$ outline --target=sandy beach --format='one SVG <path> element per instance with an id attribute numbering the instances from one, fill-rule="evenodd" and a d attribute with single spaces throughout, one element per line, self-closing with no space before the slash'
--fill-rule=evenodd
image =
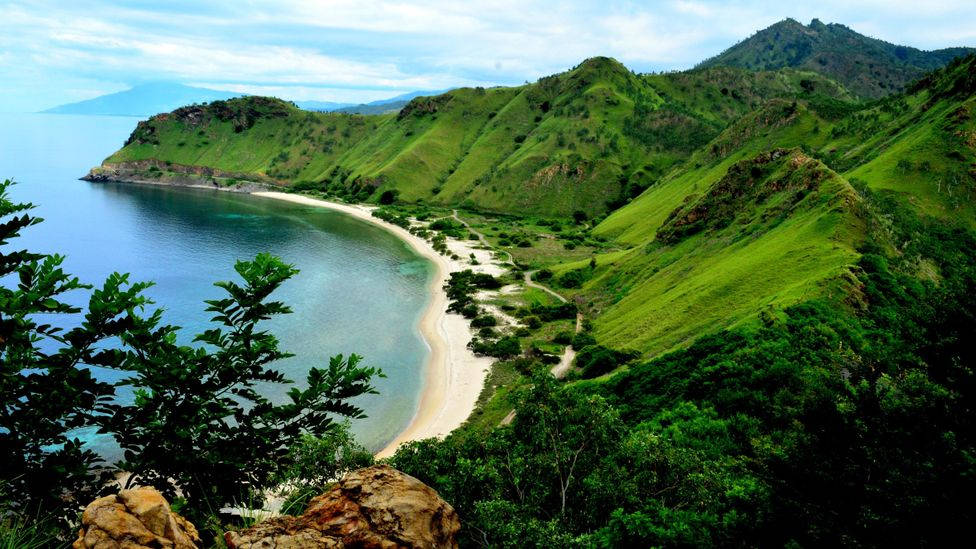
<path id="1" fill-rule="evenodd" d="M 473 411 L 493 358 L 476 356 L 466 347 L 472 338 L 472 332 L 466 319 L 459 315 L 447 312 L 447 296 L 442 288 L 450 273 L 466 269 L 498 275 L 506 269 L 492 259 L 490 251 L 477 249 L 465 242 L 449 240 L 447 248 L 463 259 L 454 261 L 437 253 L 427 241 L 402 228 L 372 216 L 373 207 L 337 203 L 294 194 L 267 191 L 252 193 L 253 195 L 336 210 L 384 228 L 404 240 L 420 255 L 430 260 L 435 266 L 436 271 L 430 286 L 431 298 L 420 322 L 419 329 L 430 350 L 429 358 L 424 370 L 425 380 L 420 397 L 418 409 L 407 427 L 384 448 L 377 453 L 377 458 L 390 457 L 402 443 L 433 437 L 443 437 L 461 425 Z M 471 265 L 466 261 L 470 254 L 474 254 L 480 265 Z"/>

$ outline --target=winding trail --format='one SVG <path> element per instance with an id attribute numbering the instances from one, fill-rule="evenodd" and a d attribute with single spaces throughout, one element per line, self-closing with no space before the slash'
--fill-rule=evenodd
<path id="1" fill-rule="evenodd" d="M 489 249 L 494 249 L 482 233 L 474 229 L 465 221 L 459 217 L 456 208 L 452 212 L 452 218 L 462 224 L 468 231 L 477 236 L 482 245 Z M 498 250 L 499 253 L 503 253 L 508 256 L 505 263 L 510 265 L 515 266 L 514 258 L 511 253 L 505 250 Z"/>
<path id="2" fill-rule="evenodd" d="M 561 378 L 569 371 L 576 354 L 570 345 L 567 345 L 559 362 L 551 369 L 551 373 L 557 378 Z M 524 282 L 526 286 L 542 290 L 563 303 L 568 302 L 567 298 L 548 287 L 533 281 L 532 276 L 538 271 L 529 271 L 524 273 Z M 475 235 L 486 248 L 493 248 L 482 233 L 474 229 L 465 221 L 459 217 L 456 208 L 452 212 L 452 218 L 460 223 L 470 232 Z M 575 328 L 575 333 L 579 333 L 582 328 L 582 314 L 577 312 Z M 506 263 L 515 266 L 514 259 L 510 252 L 503 250 L 498 250 L 508 256 Z M 502 423 L 506 424 L 511 421 L 511 417 L 507 417 Z M 510 416 L 514 417 L 514 411 Z"/>
<path id="3" fill-rule="evenodd" d="M 538 271 L 530 271 L 525 273 L 524 274 L 524 281 L 527 286 L 539 289 L 558 299 L 561 302 L 566 303 L 568 300 L 563 296 L 546 286 L 537 283 L 532 280 L 532 276 Z"/>

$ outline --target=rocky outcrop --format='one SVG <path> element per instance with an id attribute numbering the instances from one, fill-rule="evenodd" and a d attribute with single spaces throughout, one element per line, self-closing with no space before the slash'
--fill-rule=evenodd
<path id="1" fill-rule="evenodd" d="M 134 183 L 190 187 L 202 187 L 225 191 L 247 193 L 258 191 L 278 189 L 283 184 L 260 174 L 248 173 L 230 172 L 204 166 L 185 165 L 149 159 L 139 161 L 107 163 L 91 169 L 81 180 L 100 183 L 109 182 Z"/>
<path id="2" fill-rule="evenodd" d="M 116 495 L 100 498 L 88 505 L 83 514 L 82 521 L 83 527 L 72 549 L 152 549 L 161 548 L 184 549 L 197 549 L 202 546 L 197 530 L 191 523 L 171 510 L 168 503 L 159 492 L 152 488 L 139 488 L 123 491 Z"/>
<path id="3" fill-rule="evenodd" d="M 298 517 L 284 516 L 264 521 L 240 532 L 227 532 L 225 540 L 231 549 L 251 549 L 332 548 L 353 547 L 365 549 L 420 548 L 457 548 L 456 536 L 461 526 L 456 512 L 435 491 L 418 480 L 387 466 L 380 465 L 358 470 L 348 474 L 331 490 L 313 499 L 304 514 Z"/>

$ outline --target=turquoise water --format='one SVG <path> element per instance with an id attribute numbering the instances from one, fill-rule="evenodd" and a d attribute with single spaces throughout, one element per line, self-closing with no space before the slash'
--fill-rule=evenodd
<path id="1" fill-rule="evenodd" d="M 366 363 L 381 367 L 388 377 L 376 380 L 380 395 L 367 395 L 358 401 L 370 418 L 352 422 L 359 441 L 371 449 L 379 449 L 405 427 L 416 410 L 428 348 L 418 332 L 418 322 L 429 296 L 427 286 L 433 271 L 431 265 L 389 232 L 340 213 L 258 197 L 207 190 L 120 184 L 87 183 L 76 179 L 120 146 L 138 121 L 134 118 L 28 114 L 0 114 L 0 177 L 18 180 L 11 193 L 17 200 L 34 202 L 45 222 L 25 232 L 16 245 L 37 251 L 66 254 L 65 269 L 85 282 L 98 284 L 113 271 L 131 273 L 131 279 L 155 281 L 148 293 L 165 311 L 165 321 L 184 327 L 185 342 L 208 325 L 203 300 L 223 296 L 211 283 L 234 278 L 233 263 L 268 250 L 302 270 L 275 295 L 292 306 L 294 312 L 269 325 L 282 341 L 282 348 L 297 354 L 277 366 L 294 380 L 302 382 L 308 367 L 326 364 L 329 357 L 339 353 L 364 355 Z M 108 457 L 115 457 L 112 441 L 89 435 L 91 444 Z M 286 387 L 265 391 L 271 398 L 283 399 Z M 117 372 L 97 372 L 104 379 L 117 379 Z M 74 295 L 70 300 L 83 304 L 85 295 Z"/>

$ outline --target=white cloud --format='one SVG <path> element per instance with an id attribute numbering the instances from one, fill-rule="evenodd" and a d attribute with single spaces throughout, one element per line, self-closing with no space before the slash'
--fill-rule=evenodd
<path id="1" fill-rule="evenodd" d="M 854 29 L 893 42 L 928 48 L 976 42 L 976 1 L 956 0 L 934 3 L 899 0 L 869 0 L 856 4 L 840 0 L 786 4 L 765 0 L 663 0 L 644 2 L 623 0 L 550 2 L 536 0 L 410 1 L 384 0 L 300 0 L 237 2 L 159 4 L 96 2 L 84 6 L 50 0 L 0 2 L 0 19 L 7 23 L 0 37 L 0 79 L 4 79 L 8 103 L 47 101 L 60 87 L 66 101 L 96 89 L 114 89 L 121 82 L 136 83 L 148 80 L 206 81 L 223 89 L 272 90 L 300 99 L 345 100 L 358 94 L 366 101 L 387 89 L 390 95 L 413 89 L 436 89 L 462 85 L 512 84 L 564 70 L 593 55 L 612 55 L 638 71 L 688 67 L 788 15 L 805 22 L 814 17 L 847 24 Z"/>

